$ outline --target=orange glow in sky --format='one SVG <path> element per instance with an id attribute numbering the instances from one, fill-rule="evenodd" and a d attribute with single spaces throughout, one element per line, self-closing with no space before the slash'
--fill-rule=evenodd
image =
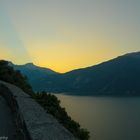
<path id="1" fill-rule="evenodd" d="M 24 0 L 19 1 L 17 0 L 8 0 L 4 1 L 1 1 L 0 6 L 0 59 L 4 59 L 9 60 L 17 64 L 22 64 L 32 62 L 37 65 L 49 68 L 59 72 L 64 72 L 83 67 L 91 66 L 113 58 L 126 53 L 135 51 L 139 51 L 140 45 L 140 1 L 132 0 L 134 1 L 126 0 L 79 0 L 32 0 L 28 1 Z"/>

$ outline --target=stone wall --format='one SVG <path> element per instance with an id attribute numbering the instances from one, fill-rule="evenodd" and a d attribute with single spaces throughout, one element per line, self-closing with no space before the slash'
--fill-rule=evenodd
<path id="1" fill-rule="evenodd" d="M 32 140 L 76 140 L 72 134 L 60 124 L 59 123 L 53 116 L 49 114 L 34 100 L 27 94 L 25 93 L 19 88 L 11 84 L 1 81 L 0 82 L 0 93 L 4 96 L 10 107 L 13 113 L 15 119 L 16 125 L 19 131 L 20 135 L 21 135 L 23 140 L 31 139 Z"/>

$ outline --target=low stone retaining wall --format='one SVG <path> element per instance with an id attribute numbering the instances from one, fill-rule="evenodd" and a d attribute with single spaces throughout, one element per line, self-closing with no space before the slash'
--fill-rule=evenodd
<path id="1" fill-rule="evenodd" d="M 4 96 L 10 107 L 13 113 L 15 119 L 16 125 L 20 134 L 23 137 L 19 140 L 28 140 L 26 139 L 35 140 L 76 140 L 74 136 L 66 129 L 51 115 L 47 113 L 46 112 L 40 105 L 27 94 L 25 93 L 19 88 L 11 84 L 1 81 L 0 82 L 0 93 Z"/>

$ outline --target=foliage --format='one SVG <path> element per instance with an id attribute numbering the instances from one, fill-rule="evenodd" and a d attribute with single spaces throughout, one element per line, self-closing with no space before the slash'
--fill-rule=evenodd
<path id="1" fill-rule="evenodd" d="M 70 116 L 69 117 L 66 111 L 64 107 L 63 109 L 60 105 L 60 102 L 56 96 L 51 94 L 48 94 L 44 92 L 40 92 L 42 93 L 38 93 L 34 94 L 34 98 L 46 111 L 47 109 L 47 112 L 51 114 L 62 124 L 63 124 L 63 126 L 69 130 L 73 135 L 81 140 L 88 140 L 89 138 L 89 132 L 87 130 L 83 129 L 81 129 L 79 124 L 73 120 L 72 120 Z"/>
<path id="2" fill-rule="evenodd" d="M 4 80 L 2 81 L 8 82 L 17 86 L 24 90 L 25 92 L 31 95 L 32 94 L 33 94 L 32 88 L 28 83 L 27 78 L 20 73 L 20 71 L 16 71 L 11 67 L 9 66 L 7 61 L 1 60 L 0 61 L 0 80 Z"/>

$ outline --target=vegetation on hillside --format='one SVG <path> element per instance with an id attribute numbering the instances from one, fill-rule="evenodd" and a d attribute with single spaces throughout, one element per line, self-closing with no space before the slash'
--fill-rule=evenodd
<path id="1" fill-rule="evenodd" d="M 81 128 L 79 124 L 73 120 L 72 120 L 70 116 L 69 117 L 67 113 L 65 110 L 65 108 L 63 108 L 60 106 L 60 102 L 55 95 L 48 94 L 44 92 L 38 93 L 35 94 L 32 89 L 32 88 L 29 84 L 27 78 L 20 73 L 20 71 L 16 71 L 11 67 L 9 66 L 7 61 L 1 60 L 0 61 L 0 80 L 2 80 L 13 84 L 19 87 L 24 91 L 29 94 L 46 110 L 51 114 L 66 128 L 76 137 L 81 140 L 88 140 L 89 138 L 89 132 L 86 130 Z"/>
<path id="2" fill-rule="evenodd" d="M 22 90 L 31 95 L 32 93 L 33 95 L 33 91 L 32 88 L 29 84 L 26 77 L 21 74 L 20 71 L 15 71 L 12 67 L 8 66 L 8 62 L 3 60 L 0 60 L 0 80 L 2 80 L 8 82 L 17 86 L 21 88 Z"/>
<path id="3" fill-rule="evenodd" d="M 47 109 L 47 112 L 51 114 L 66 128 L 72 133 L 73 133 L 73 135 L 81 140 L 88 140 L 89 138 L 89 132 L 86 130 L 81 128 L 79 124 L 80 123 L 78 123 L 71 119 L 70 115 L 69 117 L 65 109 L 60 106 L 60 101 L 56 96 L 51 94 L 47 94 L 46 92 L 40 92 L 42 93 L 38 93 L 34 94 L 34 98 L 46 111 Z"/>

